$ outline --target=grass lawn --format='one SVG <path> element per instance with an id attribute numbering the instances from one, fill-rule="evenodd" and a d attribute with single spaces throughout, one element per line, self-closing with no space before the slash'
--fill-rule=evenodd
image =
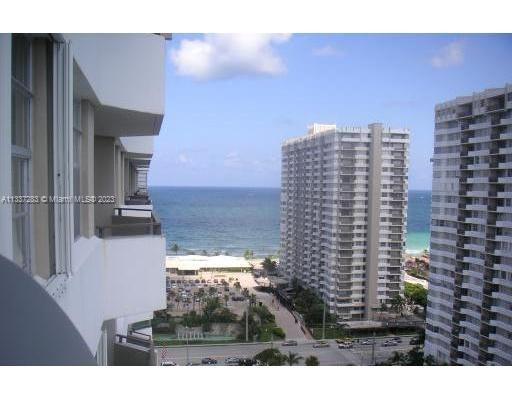
<path id="1" fill-rule="evenodd" d="M 153 341 L 156 346 L 179 346 L 186 345 L 188 341 L 181 339 L 176 339 L 175 335 L 165 334 L 160 334 L 156 333 L 158 334 L 153 334 Z M 213 344 L 228 343 L 232 343 L 241 342 L 234 337 L 228 336 L 224 337 L 220 336 L 216 336 L 214 337 L 206 338 L 194 340 L 189 340 L 188 343 L 189 345 L 198 344 Z"/>

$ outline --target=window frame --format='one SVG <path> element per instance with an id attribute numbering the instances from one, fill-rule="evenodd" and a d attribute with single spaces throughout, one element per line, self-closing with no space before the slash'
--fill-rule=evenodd
<path id="1" fill-rule="evenodd" d="M 32 41 L 29 36 L 21 35 L 28 43 L 27 54 L 27 81 L 26 84 L 14 76 L 14 70 L 11 71 L 11 100 L 14 96 L 14 93 L 20 94 L 28 103 L 25 117 L 27 129 L 25 146 L 21 146 L 17 144 L 13 144 L 14 122 L 12 119 L 15 102 L 11 102 L 11 170 L 15 161 L 22 161 L 22 173 L 21 192 L 17 195 L 24 196 L 30 196 L 32 193 L 32 153 L 31 149 L 32 141 L 33 123 L 32 119 L 33 115 L 33 100 L 34 96 L 33 91 L 33 50 Z M 34 254 L 32 223 L 33 215 L 32 207 L 27 203 L 21 203 L 22 207 L 25 208 L 23 212 L 16 212 L 16 204 L 12 204 L 12 218 L 13 234 L 18 219 L 24 219 L 23 223 L 24 229 L 24 241 L 23 245 L 24 259 L 24 264 L 20 265 L 23 270 L 32 275 Z M 15 255 L 14 247 L 15 245 L 15 239 L 13 236 L 13 258 Z M 14 179 L 11 183 L 11 188 L 14 189 Z M 14 49 L 14 40 L 12 44 Z M 13 53 L 11 49 L 11 58 Z"/>

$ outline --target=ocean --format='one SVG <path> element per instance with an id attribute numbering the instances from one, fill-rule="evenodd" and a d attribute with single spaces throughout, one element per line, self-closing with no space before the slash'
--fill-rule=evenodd
<path id="1" fill-rule="evenodd" d="M 155 212 L 161 220 L 166 237 L 168 254 L 172 254 L 171 247 L 175 242 L 179 247 L 178 255 L 189 252 L 200 253 L 205 250 L 209 255 L 217 252 L 240 256 L 249 248 L 258 257 L 277 254 L 279 249 L 280 233 L 279 219 L 280 207 L 280 188 L 219 188 L 197 187 L 155 187 L 149 189 Z M 431 191 L 409 191 L 409 199 L 407 249 L 411 252 L 419 252 L 429 247 L 430 212 Z"/>

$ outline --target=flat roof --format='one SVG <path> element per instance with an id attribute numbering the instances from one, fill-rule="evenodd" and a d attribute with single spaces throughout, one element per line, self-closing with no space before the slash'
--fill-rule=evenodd
<path id="1" fill-rule="evenodd" d="M 252 268 L 251 264 L 243 257 L 227 256 L 223 255 L 215 256 L 188 255 L 184 256 L 166 256 L 166 269 L 176 269 L 180 271 L 197 271 L 201 269 L 248 269 Z"/>

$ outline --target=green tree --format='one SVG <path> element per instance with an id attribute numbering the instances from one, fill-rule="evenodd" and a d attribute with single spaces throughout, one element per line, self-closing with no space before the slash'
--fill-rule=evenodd
<path id="1" fill-rule="evenodd" d="M 250 294 L 248 288 L 244 288 L 242 291 L 242 295 L 247 298 L 248 298 Z"/>
<path id="2" fill-rule="evenodd" d="M 206 250 L 202 250 L 201 254 L 204 256 L 208 256 L 208 252 Z"/>
<path id="3" fill-rule="evenodd" d="M 241 289 L 241 285 L 239 281 L 236 281 L 233 285 L 235 289 L 237 289 L 239 292 Z"/>
<path id="4" fill-rule="evenodd" d="M 255 294 L 251 294 L 249 298 L 250 304 L 251 306 L 255 306 L 257 302 L 257 298 Z"/>
<path id="5" fill-rule="evenodd" d="M 317 357 L 313 355 L 311 355 L 305 359 L 305 365 L 308 366 L 317 366 L 319 365 L 319 361 Z"/>
<path id="6" fill-rule="evenodd" d="M 174 243 L 173 245 L 172 243 L 171 250 L 172 251 L 177 255 L 177 251 L 178 252 L 180 248 L 179 248 L 178 244 Z"/>
<path id="7" fill-rule="evenodd" d="M 427 297 L 428 291 L 422 285 L 418 284 L 413 284 L 406 282 L 405 284 L 404 293 L 405 297 L 414 303 L 423 307 L 427 307 Z"/>
<path id="8" fill-rule="evenodd" d="M 248 259 L 252 259 L 254 256 L 254 255 L 253 251 L 248 249 L 249 250 L 246 250 L 244 254 L 244 258 L 248 260 Z"/>
<path id="9" fill-rule="evenodd" d="M 261 264 L 267 274 L 271 274 L 275 273 L 277 266 L 277 264 L 275 260 L 271 260 L 270 257 L 266 257 Z"/>
<path id="10" fill-rule="evenodd" d="M 209 286 L 208 292 L 209 296 L 213 296 L 217 293 L 217 289 L 215 287 L 211 286 L 210 288 Z"/>
<path id="11" fill-rule="evenodd" d="M 401 314 L 402 314 L 403 311 L 405 306 L 405 301 L 403 297 L 398 294 L 391 300 L 391 308 L 392 308 L 394 312 Z"/>
<path id="12" fill-rule="evenodd" d="M 214 298 L 208 298 L 203 308 L 203 312 L 204 320 L 206 323 L 210 322 L 212 317 L 216 310 L 217 310 L 221 307 L 219 299 L 216 297 L 212 297 Z"/>
<path id="13" fill-rule="evenodd" d="M 284 357 L 282 353 L 278 349 L 274 348 L 270 348 L 262 351 L 254 356 L 254 360 L 261 362 L 261 364 L 265 365 L 274 366 L 278 366 L 283 365 L 284 361 Z"/>
<path id="14" fill-rule="evenodd" d="M 299 363 L 303 358 L 304 357 L 300 356 L 296 353 L 294 353 L 290 351 L 288 354 L 283 356 L 284 362 L 288 364 L 289 366 L 298 365 Z"/>

